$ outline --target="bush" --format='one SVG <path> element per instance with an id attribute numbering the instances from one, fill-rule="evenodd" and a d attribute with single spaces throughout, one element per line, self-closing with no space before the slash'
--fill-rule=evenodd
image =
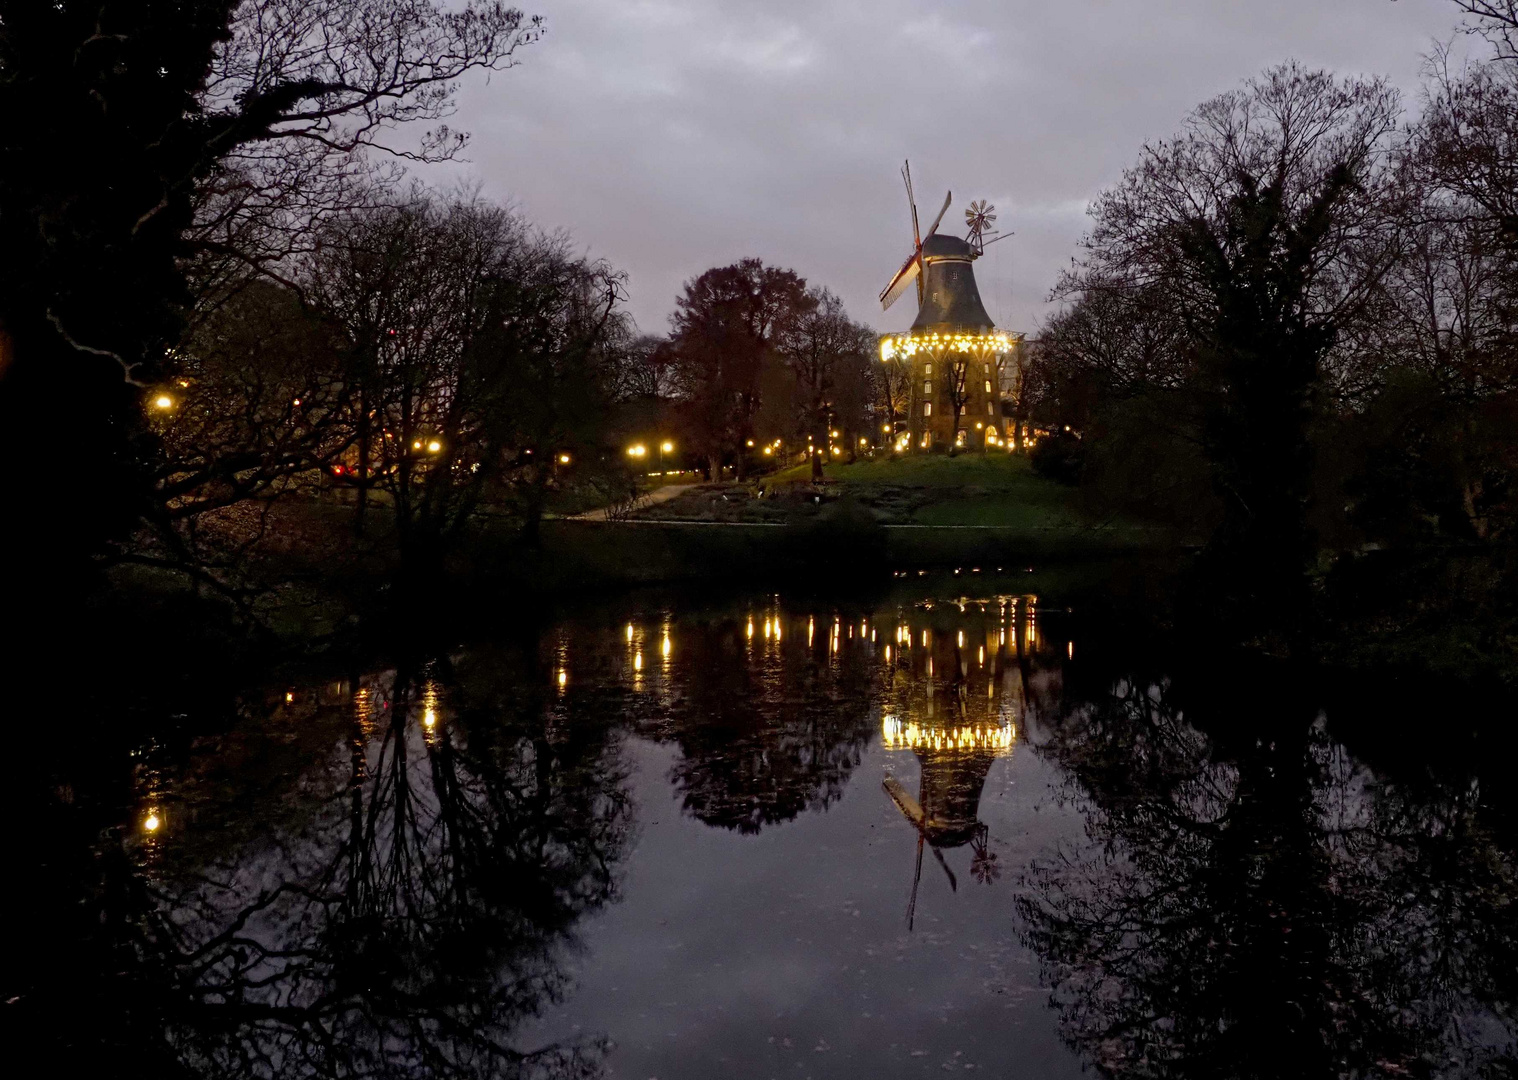
<path id="1" fill-rule="evenodd" d="M 1033 470 L 1041 476 L 1068 485 L 1079 484 L 1085 465 L 1085 448 L 1081 439 L 1068 432 L 1060 432 L 1040 439 L 1034 445 L 1030 454 L 1030 460 Z"/>

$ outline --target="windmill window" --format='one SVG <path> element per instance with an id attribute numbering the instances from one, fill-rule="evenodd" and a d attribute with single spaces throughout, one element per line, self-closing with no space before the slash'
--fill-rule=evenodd
<path id="1" fill-rule="evenodd" d="M 923 415 L 926 417 L 931 417 L 932 413 L 932 402 L 925 402 L 923 408 Z"/>

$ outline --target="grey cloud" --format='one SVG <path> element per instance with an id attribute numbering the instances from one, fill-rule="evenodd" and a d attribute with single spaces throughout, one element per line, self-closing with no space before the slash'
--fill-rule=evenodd
<path id="1" fill-rule="evenodd" d="M 977 271 L 993 318 L 1012 329 L 1034 329 L 1055 276 L 1077 250 L 1087 201 L 1134 161 L 1143 142 L 1172 134 L 1193 105 L 1288 57 L 1347 73 L 1378 74 L 1415 93 L 1422 54 L 1456 26 L 1458 13 L 1448 0 L 1240 0 L 959 0 L 781 0 L 760 4 L 730 0 L 547 0 L 527 8 L 547 16 L 550 31 L 512 70 L 471 82 L 461 96 L 458 125 L 474 133 L 467 172 L 492 196 L 513 199 L 538 225 L 567 227 L 584 247 L 629 272 L 631 309 L 643 328 L 661 333 L 680 284 L 705 268 L 753 254 L 838 291 L 854 316 L 889 331 L 911 322 L 910 299 L 882 314 L 874 298 L 906 253 L 911 232 L 897 169 L 910 156 L 922 213 L 933 214 L 949 187 L 956 201 L 945 221 L 962 229 L 963 206 L 987 197 L 1016 236 L 990 249 Z"/>

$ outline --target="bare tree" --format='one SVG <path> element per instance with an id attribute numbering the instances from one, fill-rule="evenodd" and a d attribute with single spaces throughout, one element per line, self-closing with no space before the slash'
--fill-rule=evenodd
<path id="1" fill-rule="evenodd" d="M 445 201 L 417 192 L 405 206 L 362 211 L 333 221 L 303 273 L 308 293 L 347 333 L 354 387 L 354 478 L 361 496 L 372 487 L 384 492 L 404 561 L 429 575 L 483 502 L 517 498 L 532 536 L 561 453 L 572 459 L 589 446 L 626 340 L 626 319 L 620 312 L 621 278 L 606 266 L 574 257 L 566 237 L 537 235 L 506 211 L 464 195 Z"/>
<path id="2" fill-rule="evenodd" d="M 154 439 L 142 406 L 174 372 L 187 316 L 199 297 L 219 300 L 258 273 L 289 279 L 283 262 L 324 215 L 352 204 L 357 182 L 376 160 L 438 160 L 457 152 L 461 139 L 443 125 L 457 80 L 469 72 L 509 67 L 516 50 L 539 36 L 542 24 L 492 0 L 442 8 L 425 0 L 251 0 L 191 4 L 145 0 L 10 11 L 0 25 L 0 156 L 7 182 L 0 190 L 0 325 L 9 358 L 0 386 L 0 449 L 13 456 L 45 435 L 46 402 L 65 392 L 73 404 L 75 431 L 55 455 L 56 464 L 89 490 L 64 490 L 49 476 L 9 476 L 13 496 L 34 508 L 38 527 L 7 539 L 41 560 L 95 553 L 132 530 L 155 498 Z"/>
<path id="3" fill-rule="evenodd" d="M 1308 556 L 1304 517 L 1311 457 L 1307 430 L 1315 393 L 1335 388 L 1345 328 L 1368 312 L 1401 244 L 1389 157 L 1400 114 L 1399 96 L 1382 81 L 1345 80 L 1289 64 L 1197 108 L 1178 138 L 1148 147 L 1120 183 L 1094 201 L 1086 259 L 1062 279 L 1057 295 L 1074 298 L 1114 292 L 1153 296 L 1156 309 L 1183 332 L 1187 382 L 1198 420 L 1193 431 L 1212 467 L 1214 494 L 1223 507 L 1213 551 L 1229 551 L 1259 571 L 1292 566 L 1298 575 Z"/>
<path id="4" fill-rule="evenodd" d="M 799 427 L 811 438 L 811 474 L 814 482 L 823 479 L 823 464 L 830 442 L 830 425 L 843 417 L 841 393 L 853 387 L 855 370 L 868 364 L 873 353 L 874 335 L 870 329 L 850 320 L 839 298 L 826 288 L 813 288 L 807 291 L 805 305 L 781 339 L 780 352 L 798 388 L 797 403 Z M 858 427 L 858 419 L 850 416 L 854 423 L 845 423 L 849 443 Z"/>
<path id="5" fill-rule="evenodd" d="M 883 418 L 881 434 L 890 440 L 894 452 L 896 425 L 907 417 L 911 401 L 912 363 L 908 357 L 893 355 L 878 365 L 876 383 L 879 394 L 879 402 Z M 890 431 L 885 430 L 888 424 Z"/>

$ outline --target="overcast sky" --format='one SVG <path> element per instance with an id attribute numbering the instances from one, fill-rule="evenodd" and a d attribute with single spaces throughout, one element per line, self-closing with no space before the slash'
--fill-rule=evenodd
<path id="1" fill-rule="evenodd" d="M 491 197 L 513 200 L 537 225 L 568 228 L 582 247 L 628 272 L 631 310 L 645 332 L 663 333 L 681 283 L 709 267 L 754 255 L 840 293 L 853 316 L 884 331 L 906 328 L 916 314 L 911 292 L 884 314 L 875 297 L 910 250 L 910 223 L 898 166 L 910 157 L 924 227 L 951 188 L 955 197 L 943 230 L 963 234 L 963 209 L 971 199 L 988 198 L 1012 236 L 975 264 L 982 295 L 999 326 L 1031 332 L 1050 311 L 1045 299 L 1059 269 L 1076 253 L 1089 200 L 1135 161 L 1143 142 L 1171 135 L 1194 105 L 1289 57 L 1344 73 L 1383 74 L 1415 99 L 1422 56 L 1454 31 L 1460 15 L 1450 0 L 591 0 L 526 0 L 525 9 L 545 14 L 549 33 L 521 55 L 521 66 L 466 85 L 457 124 L 473 133 L 467 171 Z"/>

